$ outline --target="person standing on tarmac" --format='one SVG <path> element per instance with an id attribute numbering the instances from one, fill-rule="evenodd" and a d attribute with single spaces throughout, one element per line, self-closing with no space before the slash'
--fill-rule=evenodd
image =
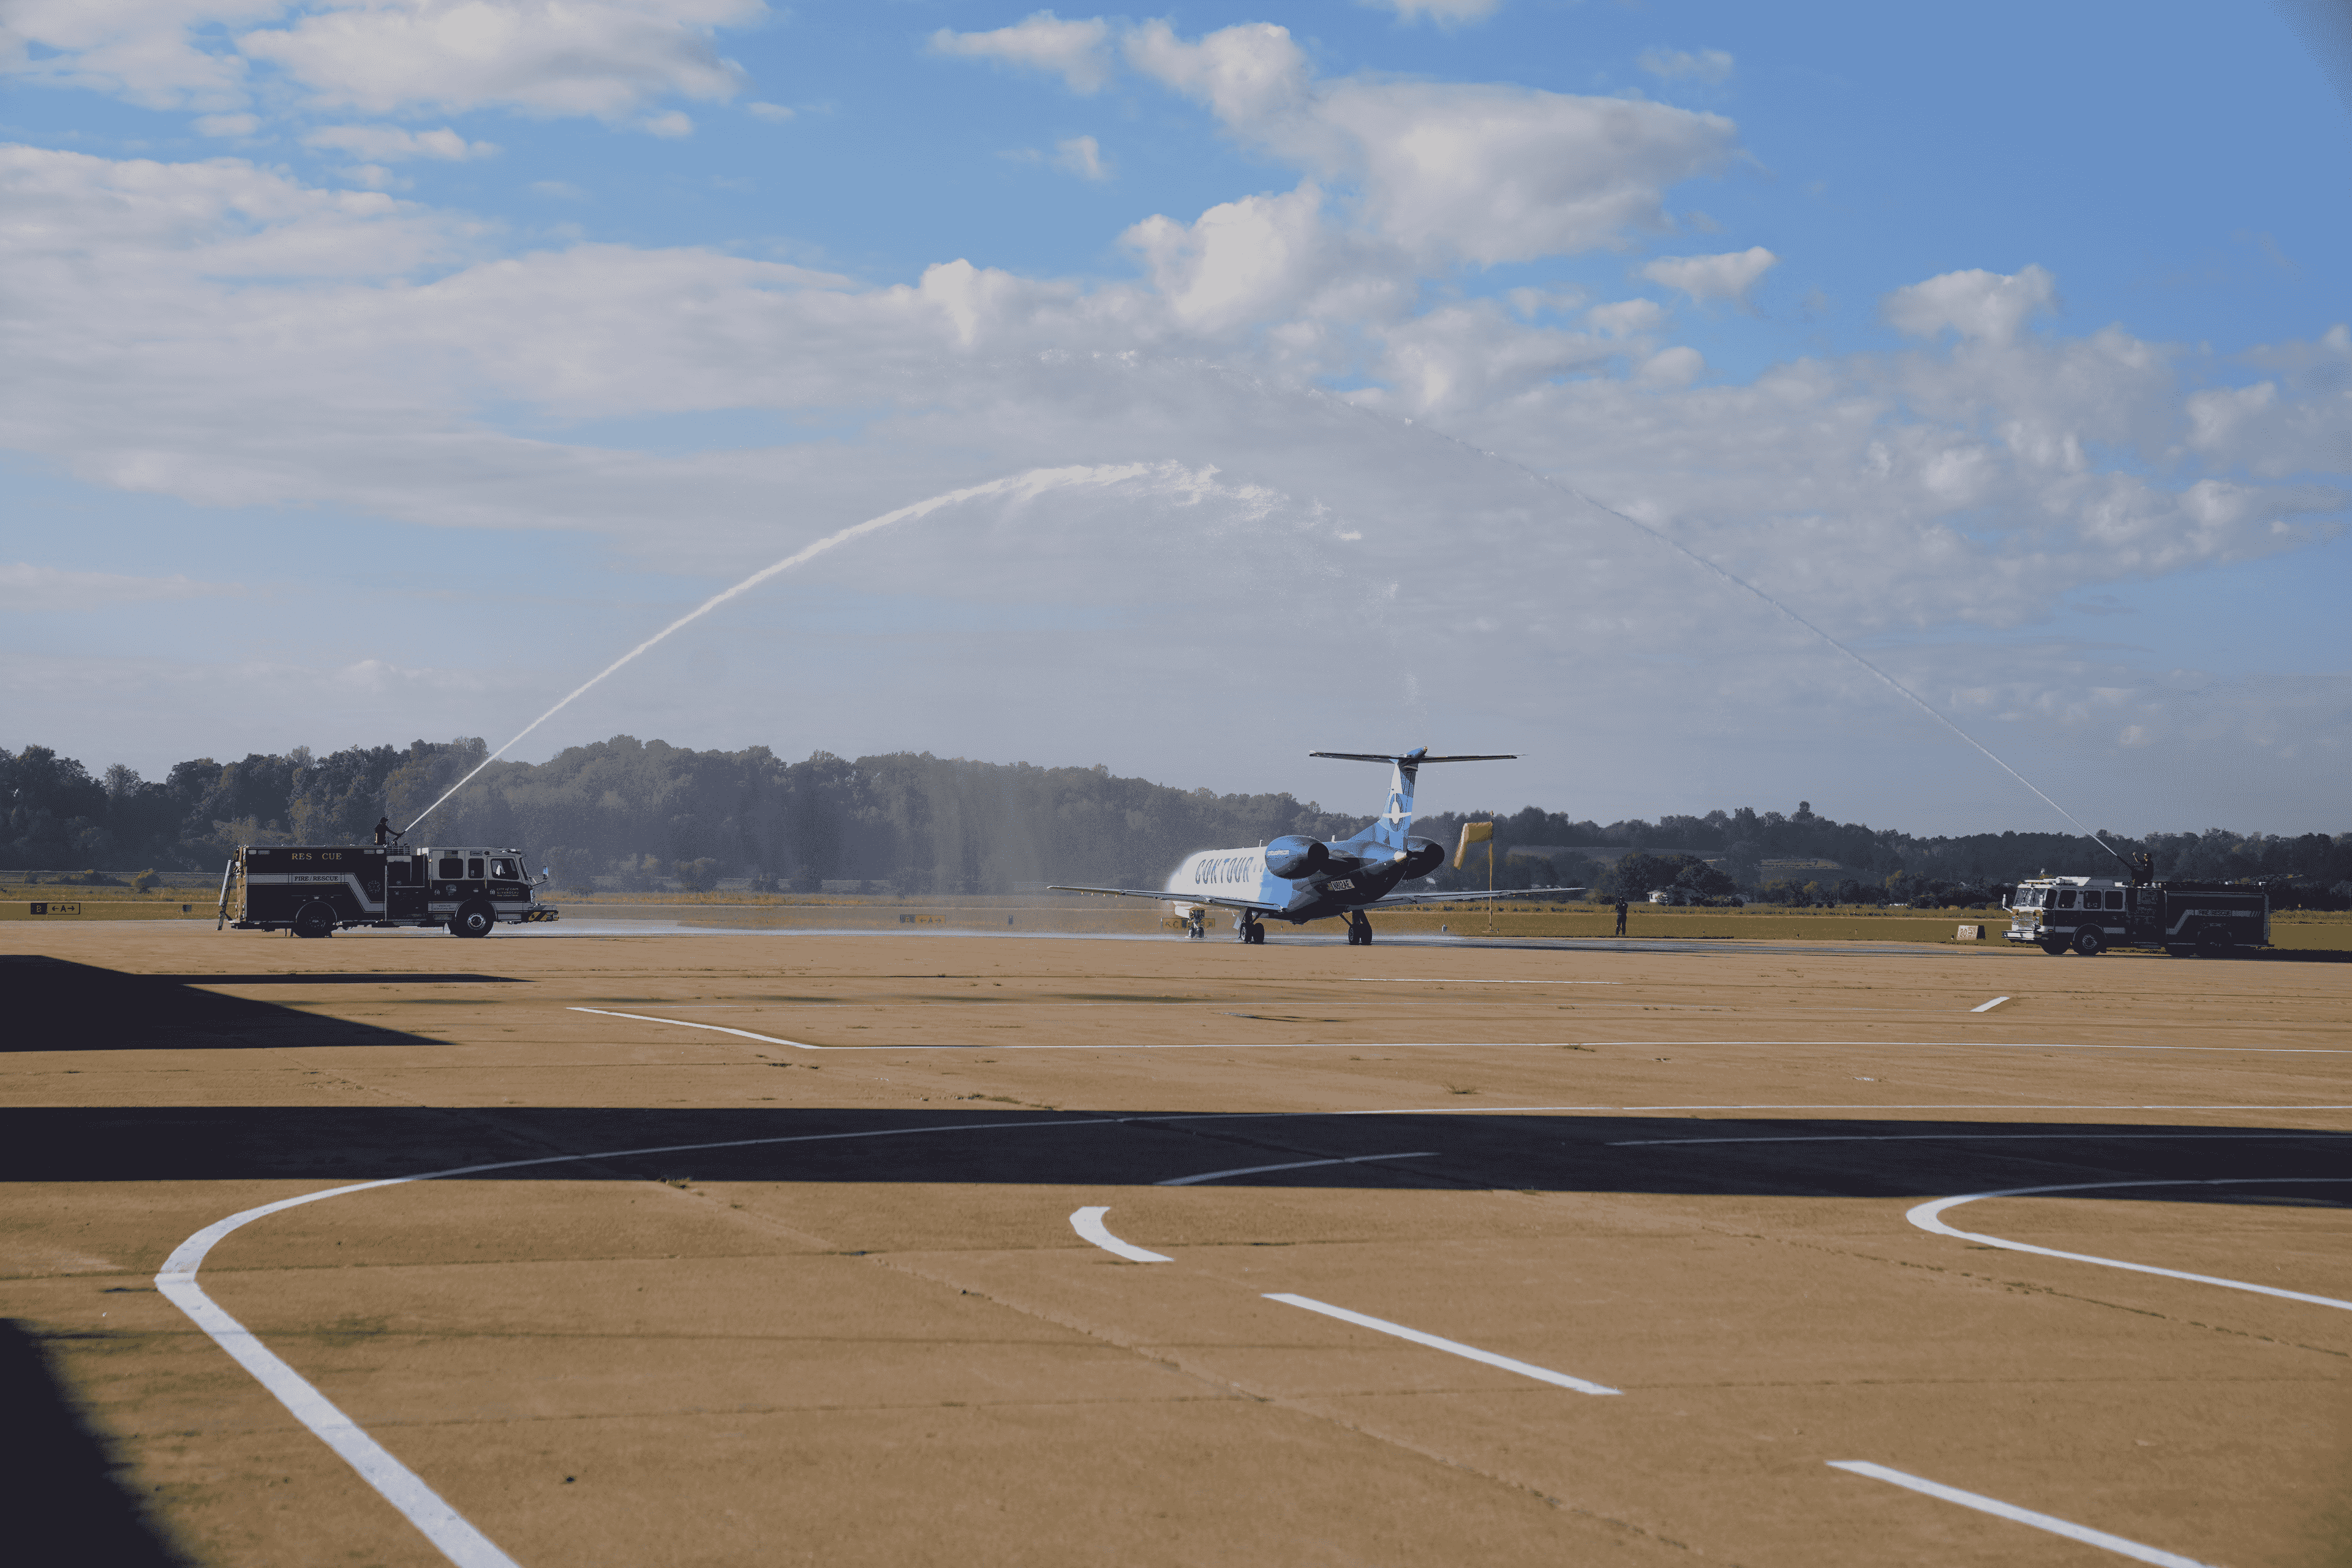
<path id="1" fill-rule="evenodd" d="M 1624 937 L 1627 933 L 1628 900 L 1622 894 L 1617 897 L 1614 904 L 1615 924 L 1614 936 Z"/>

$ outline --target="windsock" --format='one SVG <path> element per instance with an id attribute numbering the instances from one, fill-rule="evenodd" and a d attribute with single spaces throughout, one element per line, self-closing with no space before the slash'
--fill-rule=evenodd
<path id="1" fill-rule="evenodd" d="M 1494 826 L 1491 821 L 1465 823 L 1463 827 L 1460 841 L 1453 863 L 1455 869 L 1462 868 L 1471 844 L 1492 841 Z"/>

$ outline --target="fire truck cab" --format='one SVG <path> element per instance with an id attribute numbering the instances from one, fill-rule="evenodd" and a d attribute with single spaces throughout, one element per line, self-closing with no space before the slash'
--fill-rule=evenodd
<path id="1" fill-rule="evenodd" d="M 2006 908 L 2012 917 L 2005 940 L 2036 944 L 2053 957 L 2071 951 L 2090 957 L 2116 946 L 2162 950 L 2173 955 L 2229 956 L 2235 951 L 2269 945 L 2268 894 L 2261 889 L 2200 882 L 2173 882 L 2089 877 L 2042 877 L 2020 883 Z"/>
<path id="2" fill-rule="evenodd" d="M 537 889 L 546 878 L 533 878 L 520 849 L 490 847 L 417 847 L 389 846 L 241 846 L 224 869 L 219 923 L 241 930 L 286 930 L 304 938 L 326 937 L 346 927 L 444 927 L 459 936 L 486 937 L 497 924 L 552 921 L 559 911 L 538 901 Z"/>

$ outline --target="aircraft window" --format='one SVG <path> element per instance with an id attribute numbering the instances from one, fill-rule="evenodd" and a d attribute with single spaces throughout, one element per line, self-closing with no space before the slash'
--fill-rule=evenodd
<path id="1" fill-rule="evenodd" d="M 495 858 L 490 863 L 490 874 L 492 878 L 502 879 L 517 879 L 519 875 L 513 861 L 504 858 Z"/>
<path id="2" fill-rule="evenodd" d="M 484 875 L 484 859 L 478 856 L 467 858 L 467 876 L 471 879 L 480 879 Z"/>
<path id="3" fill-rule="evenodd" d="M 2060 909 L 2071 909 L 2074 907 L 2074 892 L 2072 889 L 2058 890 L 2056 907 Z"/>
<path id="4" fill-rule="evenodd" d="M 462 875 L 463 868 L 461 860 L 456 857 L 445 857 L 438 861 L 436 873 L 437 877 L 446 879 L 454 879 Z"/>

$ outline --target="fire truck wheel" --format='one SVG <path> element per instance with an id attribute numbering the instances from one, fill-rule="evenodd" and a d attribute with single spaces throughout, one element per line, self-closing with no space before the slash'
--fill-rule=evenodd
<path id="1" fill-rule="evenodd" d="M 2062 937 L 2043 937 L 2040 942 L 2041 949 L 2049 956 L 2063 956 L 2068 950 L 2068 942 Z"/>
<path id="2" fill-rule="evenodd" d="M 331 935 L 336 924 L 333 910 L 326 902 L 314 900 L 304 905 L 297 913 L 293 925 L 294 933 L 302 938 L 324 938 Z"/>
<path id="3" fill-rule="evenodd" d="M 2078 931 L 2074 943 L 2074 950 L 2084 957 L 2097 957 L 2105 949 L 2103 935 L 2096 928 L 2084 927 Z"/>
<path id="4" fill-rule="evenodd" d="M 497 924 L 494 910 L 488 903 L 478 900 L 463 905 L 450 921 L 450 929 L 455 935 L 474 938 L 487 937 Z"/>

